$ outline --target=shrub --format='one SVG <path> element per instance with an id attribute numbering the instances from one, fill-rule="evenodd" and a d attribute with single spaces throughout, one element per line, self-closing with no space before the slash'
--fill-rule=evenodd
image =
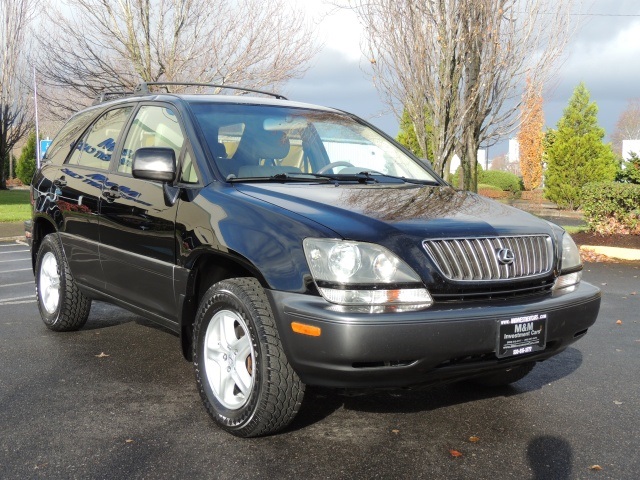
<path id="1" fill-rule="evenodd" d="M 24 185 L 28 185 L 30 184 L 36 169 L 36 142 L 35 133 L 32 133 L 28 138 L 26 143 L 21 152 L 16 169 L 16 175 Z"/>
<path id="2" fill-rule="evenodd" d="M 635 152 L 631 152 L 629 160 L 624 162 L 624 169 L 621 164 L 615 180 L 628 183 L 640 184 L 640 158 Z"/>
<path id="3" fill-rule="evenodd" d="M 640 234 L 640 185 L 614 182 L 594 182 L 585 185 L 582 189 L 583 207 L 585 219 L 590 229 L 602 234 Z"/>
<path id="4" fill-rule="evenodd" d="M 454 173 L 449 176 L 448 182 L 455 188 L 460 188 L 460 177 L 462 168 L 463 167 L 459 166 Z M 478 177 L 478 189 L 480 186 L 480 184 L 485 183 L 481 181 L 481 176 L 483 171 L 483 167 L 480 163 L 476 163 L 476 169 Z"/>
<path id="5" fill-rule="evenodd" d="M 516 175 L 512 173 L 503 171 L 487 170 L 489 171 L 480 171 L 478 175 L 479 183 L 491 185 L 499 188 L 504 191 L 508 191 L 515 194 L 516 193 L 522 191 L 523 187 L 521 179 Z"/>
<path id="6" fill-rule="evenodd" d="M 484 184 L 478 184 L 478 193 L 483 196 L 496 199 L 509 197 L 509 192 L 504 191 L 498 187 L 492 185 Z"/>

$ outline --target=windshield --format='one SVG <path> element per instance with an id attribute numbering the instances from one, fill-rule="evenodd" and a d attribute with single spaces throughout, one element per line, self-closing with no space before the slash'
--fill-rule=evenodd
<path id="1" fill-rule="evenodd" d="M 437 182 L 436 177 L 423 166 L 377 132 L 345 115 L 315 110 L 241 104 L 193 103 L 191 107 L 207 141 L 207 145 L 219 170 L 227 180 L 284 178 L 291 179 L 329 178 L 333 179 L 350 178 L 363 174 L 372 179 L 388 177 L 427 182 Z"/>

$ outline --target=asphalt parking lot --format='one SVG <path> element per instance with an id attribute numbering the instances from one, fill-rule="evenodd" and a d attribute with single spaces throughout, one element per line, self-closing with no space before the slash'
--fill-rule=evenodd
<path id="1" fill-rule="evenodd" d="M 1 479 L 48 478 L 238 478 L 279 478 L 572 479 L 636 479 L 640 470 L 638 443 L 640 429 L 640 265 L 632 263 L 586 264 L 584 278 L 604 290 L 600 317 L 585 338 L 561 354 L 537 366 L 529 376 L 510 387 L 490 390 L 463 383 L 417 391 L 385 392 L 367 396 L 346 397 L 327 390 L 309 389 L 299 416 L 287 431 L 267 438 L 241 440 L 220 431 L 208 417 L 197 394 L 191 365 L 180 357 L 179 338 L 135 315 L 95 301 L 88 324 L 79 332 L 61 334 L 48 331 L 40 320 L 34 297 L 33 279 L 27 246 L 15 243 L 0 243 L 0 474 Z"/>

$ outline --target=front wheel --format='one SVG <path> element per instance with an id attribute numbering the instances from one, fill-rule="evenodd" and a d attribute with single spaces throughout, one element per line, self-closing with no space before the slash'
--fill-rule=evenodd
<path id="1" fill-rule="evenodd" d="M 194 326 L 193 349 L 194 368 L 199 391 L 204 404 L 210 414 L 223 429 L 239 437 L 252 437 L 274 433 L 287 426 L 298 412 L 304 393 L 304 385 L 289 364 L 282 347 L 268 300 L 259 282 L 253 278 L 238 278 L 219 282 L 211 287 L 205 294 L 200 304 Z"/>
<path id="2" fill-rule="evenodd" d="M 91 301 L 79 290 L 70 270 L 56 234 L 49 234 L 43 240 L 38 250 L 36 262 L 36 294 L 38 307 L 43 321 L 48 328 L 55 331 L 72 331 L 80 329 L 87 321 L 91 305 Z"/>

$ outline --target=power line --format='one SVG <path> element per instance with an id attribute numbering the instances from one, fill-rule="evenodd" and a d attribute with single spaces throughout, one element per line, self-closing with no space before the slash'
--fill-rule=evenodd
<path id="1" fill-rule="evenodd" d="M 624 14 L 604 13 L 572 13 L 569 15 L 578 16 L 590 16 L 611 17 L 640 17 L 640 14 Z"/>

